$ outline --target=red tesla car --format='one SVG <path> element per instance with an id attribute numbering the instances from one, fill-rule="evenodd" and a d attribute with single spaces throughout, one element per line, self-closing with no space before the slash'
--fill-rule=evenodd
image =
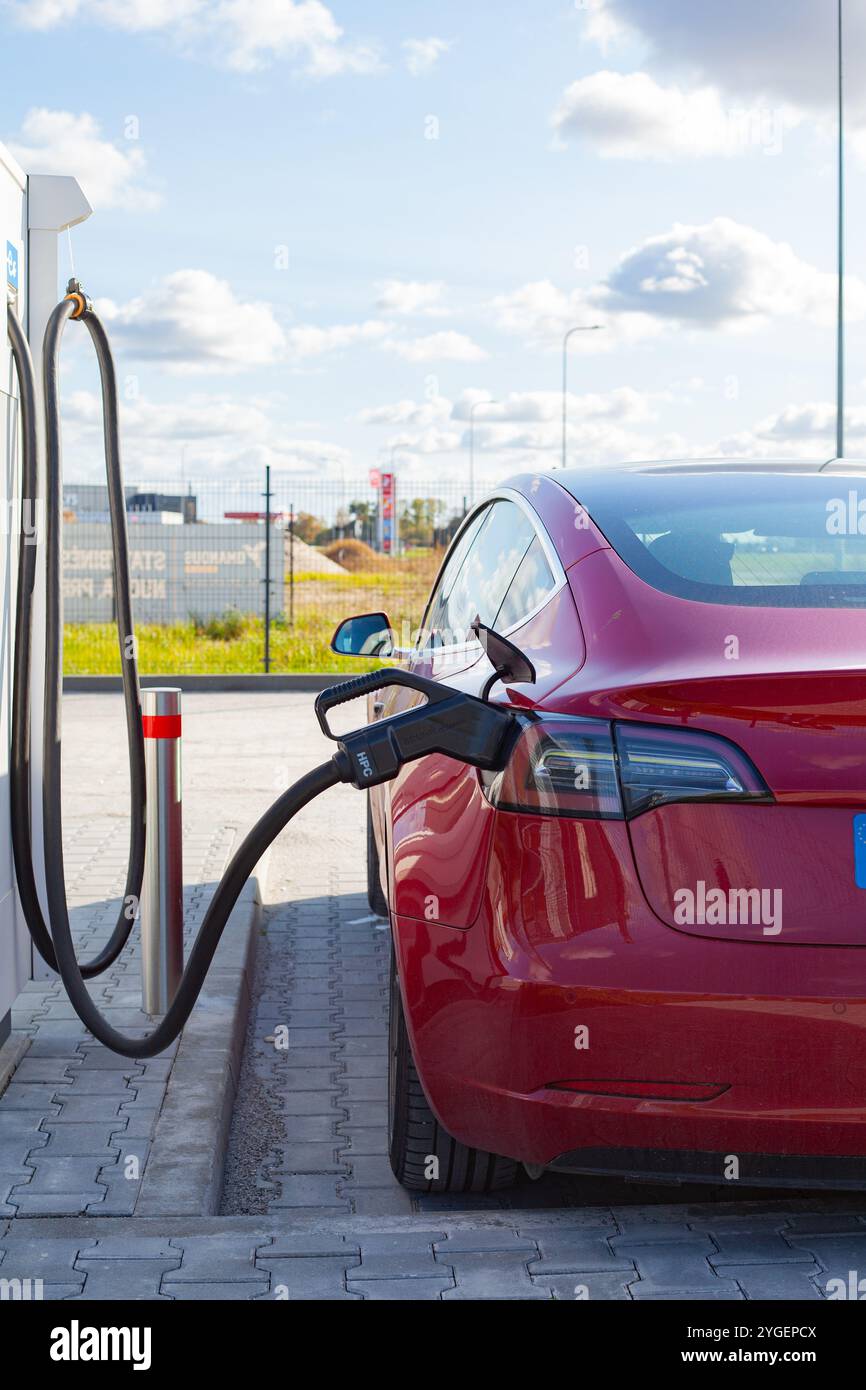
<path id="1" fill-rule="evenodd" d="M 515 478 L 468 515 L 446 555 L 408 666 L 477 694 L 490 679 L 490 664 L 470 625 L 476 617 L 519 647 L 535 667 L 535 683 L 495 684 L 489 697 L 519 712 L 519 729 L 506 770 L 490 775 L 437 755 L 406 765 L 397 779 L 369 793 L 369 899 L 392 923 L 389 1140 L 393 1171 L 403 1184 L 421 1190 L 489 1190 L 509 1184 L 518 1168 L 739 1184 L 866 1186 L 866 471 L 862 466 L 718 463 L 669 465 Z M 388 619 L 376 614 L 347 620 L 333 639 L 337 651 L 385 655 Z M 370 717 L 383 719 L 420 696 L 394 686 L 376 699 Z"/>

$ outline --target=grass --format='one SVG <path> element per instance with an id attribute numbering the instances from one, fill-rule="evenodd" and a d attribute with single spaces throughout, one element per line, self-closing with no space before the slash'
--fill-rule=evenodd
<path id="1" fill-rule="evenodd" d="M 272 619 L 270 639 L 272 673 L 331 672 L 361 673 L 378 663 L 334 655 L 328 644 L 339 621 L 352 613 L 386 611 L 402 644 L 419 624 L 439 560 L 428 551 L 421 556 L 392 561 L 387 570 L 341 575 L 299 574 L 295 576 L 293 621 L 289 585 L 285 591 L 286 612 Z M 205 623 L 194 619 L 170 625 L 137 625 L 139 668 L 145 675 L 244 673 L 263 672 L 264 624 L 260 617 L 230 611 Z M 66 624 L 64 639 L 64 673 L 69 674 L 120 674 L 120 660 L 116 628 L 111 624 Z"/>

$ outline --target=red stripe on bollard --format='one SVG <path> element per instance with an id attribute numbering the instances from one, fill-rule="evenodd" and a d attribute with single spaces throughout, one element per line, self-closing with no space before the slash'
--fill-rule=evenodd
<path id="1" fill-rule="evenodd" d="M 144 737 L 156 739 L 176 739 L 181 737 L 181 715 L 157 715 L 153 716 L 143 715 L 142 720 Z"/>

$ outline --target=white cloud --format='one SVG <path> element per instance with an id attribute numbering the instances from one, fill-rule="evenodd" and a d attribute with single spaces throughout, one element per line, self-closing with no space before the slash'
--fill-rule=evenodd
<path id="1" fill-rule="evenodd" d="M 209 0 L 14 0 L 8 7 L 19 24 L 32 29 L 45 30 L 74 19 L 89 23 L 99 23 L 129 31 L 156 29 L 178 24 L 198 14 L 208 7 Z"/>
<path id="2" fill-rule="evenodd" d="M 403 42 L 402 46 L 405 56 L 406 66 L 411 75 L 416 77 L 424 75 L 433 69 L 440 57 L 452 46 L 449 41 L 435 37 L 431 37 L 424 39 L 410 39 Z"/>
<path id="3" fill-rule="evenodd" d="M 212 478 L 259 477 L 264 463 L 287 471 L 323 473 L 351 466 L 352 453 L 342 446 L 320 440 L 293 438 L 269 412 L 265 401 L 238 401 L 230 396 L 198 393 L 180 402 L 139 401 L 121 404 L 120 412 L 127 477 L 136 474 L 164 481 L 180 476 L 181 461 L 186 478 L 198 474 Z M 65 422 L 64 447 L 78 478 L 98 477 L 101 463 L 102 410 L 98 396 L 88 391 L 73 391 L 64 402 Z"/>
<path id="4" fill-rule="evenodd" d="M 663 87 L 645 72 L 623 73 L 602 71 L 576 81 L 567 88 L 553 114 L 552 123 L 559 138 L 578 137 L 590 141 L 596 151 L 605 157 L 664 160 L 711 155 L 731 156 L 750 149 L 774 155 L 781 152 L 785 131 L 797 125 L 801 117 L 793 107 L 772 108 L 760 105 L 725 105 L 715 87 L 685 90 L 675 85 Z"/>
<path id="5" fill-rule="evenodd" d="M 675 86 L 658 88 L 663 95 L 651 100 L 637 89 L 582 90 L 579 83 L 568 90 L 560 106 L 566 116 L 574 104 L 576 119 L 590 131 L 594 130 L 604 153 L 620 153 L 605 146 L 621 144 L 639 148 L 642 138 L 632 125 L 642 111 L 661 136 L 666 131 L 675 153 L 699 153 L 688 146 L 703 133 L 709 153 L 724 153 L 755 146 L 776 153 L 786 131 L 809 115 L 824 138 L 835 139 L 836 97 L 836 6 L 826 0 L 734 0 L 724 4 L 703 5 L 697 20 L 693 0 L 588 0 L 590 13 L 584 32 L 606 52 L 613 40 L 641 44 L 655 72 L 680 78 L 688 89 L 683 100 L 696 121 L 693 134 L 669 126 L 675 119 L 680 89 Z M 866 7 L 849 3 L 844 6 L 845 65 L 849 75 L 861 71 L 866 63 Z M 845 96 L 851 154 L 861 166 L 866 165 L 866 87 L 848 80 Z M 718 148 L 718 127 L 711 111 L 715 101 L 731 123 L 730 151 Z M 658 157 L 648 137 L 644 142 L 646 156 Z"/>
<path id="6" fill-rule="evenodd" d="M 568 437 L 568 459 L 571 466 L 605 466 L 622 462 L 668 457 L 686 452 L 685 442 L 677 434 L 655 435 L 643 433 L 606 418 L 598 419 L 569 420 Z M 510 460 L 508 467 L 548 469 L 559 456 L 561 449 L 561 426 L 551 421 L 546 423 L 519 425 L 475 425 L 476 457 L 501 455 Z"/>
<path id="7" fill-rule="evenodd" d="M 694 79 L 708 81 L 732 93 L 774 97 L 815 110 L 830 111 L 835 100 L 836 32 L 836 6 L 825 0 L 725 0 L 724 4 L 701 4 L 699 15 L 693 0 L 607 0 L 603 7 L 594 3 L 595 21 L 605 23 L 609 37 L 630 30 L 648 42 L 655 67 L 687 73 Z M 845 53 L 849 72 L 861 71 L 866 57 L 866 9 L 861 4 L 845 4 Z M 857 84 L 849 84 L 849 102 L 866 112 L 866 95 Z"/>
<path id="8" fill-rule="evenodd" d="M 229 283 L 204 270 L 186 269 L 173 272 L 144 294 L 122 305 L 100 300 L 97 308 L 124 349 L 134 358 L 162 362 L 168 370 L 180 373 L 225 373 L 268 364 L 280 359 L 286 350 L 286 337 L 267 303 L 237 300 Z"/>
<path id="9" fill-rule="evenodd" d="M 487 359 L 488 353 L 466 335 L 452 330 L 447 330 L 438 333 L 413 339 L 386 339 L 382 347 L 410 362 L 415 363 L 442 361 L 473 362 Z"/>
<path id="10" fill-rule="evenodd" d="M 584 32 L 586 37 L 594 42 L 605 51 L 623 37 L 626 28 L 606 6 L 606 0 L 584 0 L 578 8 L 584 13 L 585 28 Z"/>
<path id="11" fill-rule="evenodd" d="M 549 281 L 532 282 L 493 300 L 492 305 L 499 328 L 520 336 L 530 348 L 552 351 L 561 349 L 564 332 L 576 325 L 602 324 L 601 332 L 577 332 L 570 338 L 570 354 L 595 354 L 633 345 L 680 327 L 745 329 L 758 327 L 772 319 L 795 318 L 821 324 L 833 323 L 836 309 L 836 273 L 821 270 L 800 258 L 788 243 L 776 241 L 753 228 L 725 217 L 700 225 L 675 224 L 668 232 L 647 239 L 623 255 L 605 280 L 589 288 L 564 291 Z M 866 318 L 866 282 L 850 275 L 846 283 L 846 314 L 850 323 Z"/>
<path id="12" fill-rule="evenodd" d="M 74 20 L 135 32 L 163 30 L 194 56 L 211 55 L 216 62 L 242 72 L 251 72 L 282 59 L 312 77 L 328 77 L 348 72 L 367 73 L 381 70 L 381 61 L 376 46 L 347 41 L 331 10 L 319 0 L 19 0 L 10 7 L 20 25 L 43 30 Z"/>
<path id="13" fill-rule="evenodd" d="M 417 455 L 447 454 L 456 452 L 461 446 L 462 438 L 458 431 L 449 431 L 432 426 L 417 432 L 403 432 L 388 439 L 389 450 L 398 448 Z"/>
<path id="14" fill-rule="evenodd" d="M 120 412 L 123 426 L 131 441 L 142 438 L 159 442 L 205 440 L 220 439 L 264 436 L 269 426 L 268 416 L 261 405 L 237 401 L 228 395 L 194 394 L 179 402 L 159 402 L 143 399 L 121 403 Z M 64 415 L 74 424 L 101 430 L 102 414 L 101 401 L 95 393 L 85 390 L 69 392 L 69 399 L 64 401 Z"/>
<path id="15" fill-rule="evenodd" d="M 794 458 L 829 459 L 835 452 L 836 406 L 832 402 L 818 401 L 788 405 L 758 422 L 750 429 L 729 435 L 720 442 L 716 451 L 721 457 Z M 866 451 L 866 406 L 848 406 L 845 412 L 845 432 L 849 455 L 862 456 Z"/>
<path id="16" fill-rule="evenodd" d="M 429 438 L 441 430 L 441 438 L 456 437 L 466 444 L 468 431 L 457 437 L 442 429 L 449 421 L 468 426 L 473 406 L 485 406 L 475 412 L 476 437 L 486 427 L 509 426 L 515 424 L 553 424 L 555 437 L 560 439 L 562 400 L 561 391 L 510 392 L 499 400 L 493 401 L 485 390 L 469 388 L 453 402 L 442 395 L 421 403 L 409 399 L 382 406 L 363 409 L 357 417 L 362 424 L 388 426 L 404 426 L 411 430 L 431 432 Z M 630 387 L 620 387 L 605 393 L 568 394 L 568 409 L 570 422 L 605 421 L 618 424 L 636 424 L 656 420 L 660 405 L 673 399 L 669 392 L 642 392 Z M 509 440 L 516 432 L 490 430 L 485 437 Z M 409 441 L 410 435 L 399 435 L 400 442 Z"/>
<path id="17" fill-rule="evenodd" d="M 475 419 L 476 432 L 484 424 L 523 422 L 556 422 L 561 430 L 562 393 L 558 391 L 513 392 L 498 401 L 492 401 L 483 393 L 468 389 L 454 404 L 451 418 L 469 422 L 473 405 L 486 405 L 483 414 L 476 410 Z M 658 404 L 670 399 L 669 393 L 647 393 L 628 387 L 620 387 L 605 393 L 568 394 L 568 413 L 571 420 L 602 419 L 632 424 L 656 419 Z"/>
<path id="18" fill-rule="evenodd" d="M 454 403 L 441 396 L 430 402 L 403 401 L 361 412 L 360 419 L 367 424 L 404 426 L 388 438 L 388 448 L 401 449 L 410 456 L 462 454 L 468 449 L 470 411 L 473 404 L 484 404 L 486 410 L 475 412 L 475 444 L 480 471 L 482 458 L 498 461 L 499 474 L 521 468 L 548 468 L 561 452 L 561 394 L 557 391 L 514 392 L 492 402 L 487 392 L 474 388 L 464 391 Z M 668 392 L 642 392 L 628 386 L 601 393 L 569 394 L 568 448 L 571 459 L 589 463 L 610 463 L 617 460 L 659 456 L 657 452 L 670 453 L 675 439 L 678 452 L 684 451 L 679 437 L 646 435 L 634 427 L 657 421 L 660 406 L 673 399 Z M 462 429 L 448 428 L 449 420 Z"/>
<path id="19" fill-rule="evenodd" d="M 232 0 L 219 0 L 212 10 L 218 44 L 225 49 L 229 65 L 241 71 L 252 71 L 280 58 L 295 61 L 311 76 L 326 77 L 348 72 L 365 73 L 378 70 L 380 63 L 377 51 L 368 45 L 344 43 L 343 31 L 328 8 L 317 0 Z"/>
<path id="20" fill-rule="evenodd" d="M 607 392 L 568 393 L 568 454 L 572 461 L 603 463 L 651 456 L 661 443 L 632 427 L 657 421 L 660 406 L 672 399 L 668 392 L 642 392 L 630 387 L 620 387 Z M 484 411 L 475 414 L 475 447 L 481 453 L 509 453 L 521 450 L 541 464 L 559 454 L 562 444 L 561 410 L 562 400 L 560 391 L 511 392 L 499 401 L 486 403 Z M 487 400 L 481 392 L 471 390 L 463 393 L 454 406 L 453 418 L 468 421 L 472 405 Z M 464 444 L 468 444 L 469 430 L 464 433 Z"/>
<path id="21" fill-rule="evenodd" d="M 832 323 L 835 313 L 836 278 L 832 273 L 821 271 L 799 258 L 788 243 L 777 242 L 757 230 L 726 218 L 719 218 L 699 226 L 676 224 L 669 232 L 648 239 L 622 257 L 599 294 L 599 301 L 615 313 L 636 311 L 677 321 L 707 326 L 718 324 L 749 326 L 770 318 L 791 316 L 821 323 Z M 848 318 L 854 320 L 866 315 L 866 283 L 854 277 L 848 277 Z"/>
<path id="22" fill-rule="evenodd" d="M 233 373 L 281 362 L 301 363 L 363 343 L 382 343 L 393 330 L 392 323 L 373 319 L 358 323 L 330 325 L 300 324 L 284 330 L 275 317 L 270 303 L 240 300 L 229 283 L 204 270 L 186 269 L 174 272 L 140 296 L 120 305 L 104 299 L 97 306 L 125 351 L 133 358 L 162 362 L 169 371 L 180 374 L 203 373 Z"/>
<path id="23" fill-rule="evenodd" d="M 39 30 L 51 28 L 76 16 L 80 8 L 81 0 L 20 0 L 11 7 L 13 15 L 22 26 Z"/>
<path id="24" fill-rule="evenodd" d="M 836 419 L 836 405 L 828 402 L 810 402 L 799 405 L 789 404 L 781 411 L 764 419 L 755 428 L 755 433 L 764 438 L 790 441 L 797 440 L 814 440 L 831 434 L 835 431 Z M 861 434 L 866 423 L 866 409 L 846 410 L 846 423 L 851 427 L 857 426 Z"/>
<path id="25" fill-rule="evenodd" d="M 78 179 L 86 196 L 96 209 L 116 208 L 147 209 L 158 205 L 160 197 L 140 185 L 147 164 L 143 152 L 131 141 L 113 143 L 103 136 L 98 123 L 92 115 L 44 108 L 33 108 L 26 114 L 19 133 L 8 141 L 9 147 L 28 174 L 70 174 Z"/>
<path id="26" fill-rule="evenodd" d="M 597 301 L 600 294 L 581 290 L 562 291 L 549 280 L 529 283 L 508 294 L 496 297 L 492 304 L 499 327 L 524 339 L 529 347 L 544 350 L 560 350 L 564 332 L 576 325 L 601 325 L 601 331 L 578 332 L 570 340 L 570 352 L 575 355 L 610 352 L 622 346 L 659 336 L 663 330 L 657 319 L 647 313 L 622 311 L 615 314 L 607 312 Z"/>
<path id="27" fill-rule="evenodd" d="M 391 279 L 381 283 L 377 307 L 384 312 L 401 314 L 432 313 L 442 312 L 439 303 L 445 286 L 443 281 L 432 281 L 428 282 Z"/>
<path id="28" fill-rule="evenodd" d="M 382 406 L 363 409 L 357 417 L 360 423 L 372 425 L 406 425 L 412 427 L 425 427 L 448 419 L 451 415 L 451 401 L 445 397 L 436 396 L 430 400 L 420 403 L 408 399 Z"/>
<path id="29" fill-rule="evenodd" d="M 350 450 L 330 442 L 306 439 L 281 438 L 279 430 L 272 425 L 267 439 L 255 445 L 255 462 L 260 465 L 268 464 L 278 469 L 297 472 L 307 472 L 312 471 L 326 473 L 345 469 L 352 465 L 353 458 Z"/>
<path id="30" fill-rule="evenodd" d="M 303 359 L 317 357 L 363 342 L 380 341 L 391 331 L 391 325 L 377 320 L 368 320 L 361 323 L 328 326 L 302 325 L 289 329 L 286 336 L 289 355 L 297 359 Z"/>

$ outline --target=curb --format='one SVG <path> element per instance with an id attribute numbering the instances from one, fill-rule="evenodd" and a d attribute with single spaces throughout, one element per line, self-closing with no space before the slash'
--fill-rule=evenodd
<path id="1" fill-rule="evenodd" d="M 346 673 L 304 673 L 267 675 L 253 673 L 235 674 L 227 673 L 210 675 L 190 674 L 156 676 L 152 675 L 141 677 L 141 688 L 152 686 L 174 686 L 185 692 L 270 691 L 318 691 L 349 677 Z M 122 687 L 121 677 L 108 675 L 70 675 L 63 678 L 63 693 L 102 693 L 120 691 Z"/>
<path id="2" fill-rule="evenodd" d="M 0 1096 L 4 1092 L 17 1068 L 30 1046 L 31 1036 L 13 1032 L 0 1047 Z"/>
<path id="3" fill-rule="evenodd" d="M 240 1072 L 252 994 L 252 980 L 260 930 L 263 890 L 267 880 L 268 852 L 245 885 L 230 916 L 193 1013 L 184 1028 L 169 1077 L 133 1217 L 204 1217 L 218 1214 L 222 1190 L 225 1156 Z"/>
<path id="4" fill-rule="evenodd" d="M 840 1208 L 837 1193 L 830 1197 L 815 1194 L 807 1198 L 694 1203 L 670 1202 L 626 1208 L 600 1203 L 585 1207 L 561 1208 L 520 1207 L 469 1211 L 438 1209 L 431 1212 L 384 1216 L 373 1214 L 333 1215 L 283 1212 L 266 1215 L 233 1215 L 139 1220 L 135 1217 L 26 1217 L 0 1218 L 0 1240 L 11 1249 L 13 1241 L 125 1238 L 132 1240 L 156 1237 L 174 1241 L 185 1237 L 247 1234 L 265 1244 L 289 1234 L 329 1234 L 345 1236 L 349 1241 L 368 1234 L 393 1234 L 431 1230 L 447 1234 L 476 1230 L 488 1231 L 514 1227 L 583 1230 L 605 1224 L 627 1212 L 651 1211 L 662 1248 L 671 1241 L 665 1234 L 665 1221 L 683 1221 L 688 1210 L 689 1220 L 721 1223 L 734 1218 L 756 1217 L 755 1231 L 760 1229 L 761 1217 L 778 1216 L 781 1224 L 788 1215 L 826 1216 L 840 1221 L 863 1216 L 862 1203 Z M 611 1222 L 610 1234 L 617 1233 Z"/>

